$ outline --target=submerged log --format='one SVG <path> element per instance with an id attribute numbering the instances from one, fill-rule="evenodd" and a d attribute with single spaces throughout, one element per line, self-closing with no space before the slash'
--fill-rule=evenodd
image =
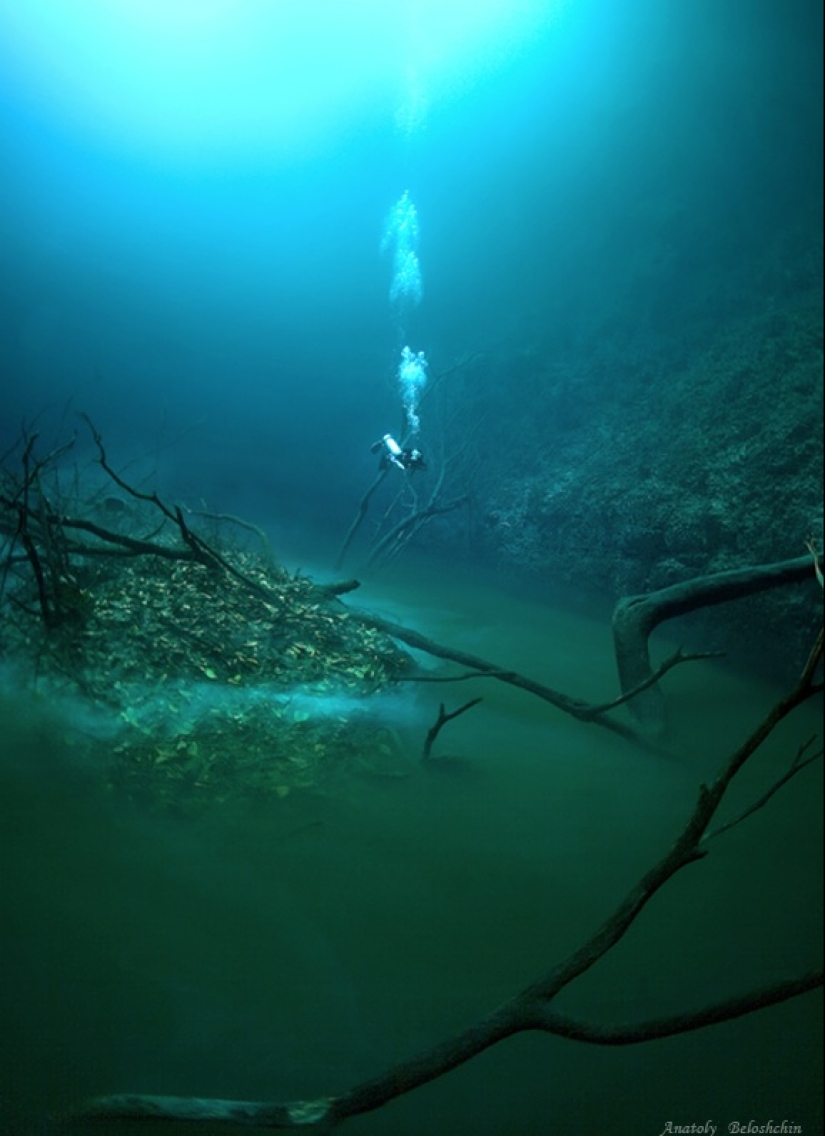
<path id="1" fill-rule="evenodd" d="M 663 695 L 658 685 L 651 681 L 654 672 L 651 665 L 648 640 L 651 633 L 662 622 L 698 609 L 734 600 L 779 586 L 814 579 L 811 557 L 807 555 L 788 560 L 742 568 L 699 577 L 646 594 L 622 598 L 616 605 L 612 621 L 615 654 L 621 689 L 625 693 L 641 688 L 627 705 L 640 731 L 652 738 L 660 738 L 665 734 L 666 721 Z"/>

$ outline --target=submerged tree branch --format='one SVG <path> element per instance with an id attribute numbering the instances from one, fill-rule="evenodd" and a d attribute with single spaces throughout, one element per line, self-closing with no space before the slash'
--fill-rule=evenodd
<path id="1" fill-rule="evenodd" d="M 422 760 L 427 761 L 432 759 L 432 748 L 440 732 L 444 725 L 472 708 L 481 702 L 481 698 L 477 697 L 464 704 L 452 712 L 446 712 L 444 704 L 440 703 L 437 719 L 426 735 L 422 753 Z"/>
<path id="2" fill-rule="evenodd" d="M 707 660 L 722 657 L 724 652 L 696 652 L 686 653 L 680 646 L 674 653 L 663 661 L 649 676 L 635 687 L 623 693 L 612 701 L 594 706 L 592 711 L 594 718 L 599 715 L 630 701 L 654 685 L 670 670 L 676 666 L 686 662 Z"/>
<path id="3" fill-rule="evenodd" d="M 601 960 L 621 940 L 653 897 L 684 867 L 708 855 L 702 842 L 732 780 L 779 724 L 821 686 L 813 678 L 822 657 L 823 640 L 821 631 L 798 682 L 773 708 L 729 758 L 711 785 L 701 785 L 696 805 L 670 849 L 637 883 L 596 932 L 570 956 L 470 1028 L 340 1095 L 295 1102 L 244 1102 L 191 1098 L 122 1095 L 97 1098 L 80 1107 L 74 1115 L 89 1119 L 221 1120 L 230 1123 L 276 1129 L 302 1128 L 328 1131 L 349 1117 L 373 1110 L 463 1064 L 491 1046 L 518 1032 L 540 1030 L 590 1044 L 617 1045 L 640 1043 L 699 1029 L 743 1016 L 808 992 L 824 984 L 822 970 L 815 970 L 709 1005 L 703 1009 L 629 1025 L 600 1025 L 557 1014 L 551 1004 L 560 991 Z"/>
<path id="4" fill-rule="evenodd" d="M 708 1005 L 698 1010 L 640 1022 L 614 1026 L 604 1026 L 570 1017 L 542 1008 L 537 1013 L 535 1028 L 569 1039 L 596 1045 L 615 1046 L 638 1044 L 700 1029 L 744 1016 L 809 992 L 823 985 L 823 971 L 814 969 L 796 977 L 784 980 Z"/>
<path id="5" fill-rule="evenodd" d="M 724 823 L 705 833 L 703 837 L 703 843 L 733 828 L 765 806 L 776 793 L 805 768 L 824 755 L 821 747 L 817 750 L 804 756 L 815 741 L 815 737 L 811 737 L 799 747 L 793 760 L 786 771 L 753 803 L 731 820 Z"/>
<path id="6" fill-rule="evenodd" d="M 649 594 L 622 598 L 617 604 L 613 616 L 614 648 L 622 693 L 643 691 L 643 697 L 634 697 L 630 710 L 641 730 L 652 737 L 662 737 L 665 727 L 664 704 L 661 693 L 651 680 L 652 672 L 648 643 L 650 633 L 662 622 L 697 609 L 730 601 L 783 585 L 813 579 L 811 559 L 808 555 L 764 565 L 756 565 L 694 578 Z"/>
<path id="7" fill-rule="evenodd" d="M 514 671 L 464 651 L 445 646 L 395 622 L 361 611 L 356 611 L 359 620 L 412 647 L 439 658 L 446 659 L 471 668 L 480 676 L 492 677 L 533 694 L 580 721 L 599 725 L 626 739 L 649 747 L 649 743 L 637 733 L 633 726 L 608 716 L 606 710 L 576 699 Z"/>

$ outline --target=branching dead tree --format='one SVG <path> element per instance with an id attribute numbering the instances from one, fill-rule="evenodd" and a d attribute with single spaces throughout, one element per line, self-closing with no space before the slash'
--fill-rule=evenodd
<path id="1" fill-rule="evenodd" d="M 729 757 L 711 784 L 701 785 L 695 807 L 669 849 L 641 878 L 593 935 L 569 956 L 472 1026 L 421 1054 L 397 1064 L 381 1074 L 340 1094 L 291 1102 L 226 1100 L 126 1094 L 96 1098 L 78 1107 L 75 1117 L 105 1121 L 123 1120 L 216 1121 L 263 1128 L 329 1131 L 349 1118 L 373 1110 L 453 1070 L 498 1043 L 522 1031 L 540 1031 L 588 1044 L 614 1046 L 638 1044 L 700 1029 L 747 1015 L 799 996 L 824 985 L 820 967 L 701 1007 L 656 1019 L 604 1025 L 557 1012 L 553 1003 L 559 993 L 603 959 L 624 937 L 650 902 L 682 869 L 705 858 L 709 835 L 718 835 L 710 827 L 733 780 L 782 721 L 823 687 L 816 675 L 822 659 L 823 639 L 821 631 L 798 681 Z M 741 824 L 767 801 L 767 797 L 724 827 L 725 832 Z M 774 793 L 790 780 L 785 777 L 776 783 Z"/>
<path id="2" fill-rule="evenodd" d="M 399 554 L 423 527 L 436 517 L 450 513 L 466 505 L 469 499 L 466 493 L 444 499 L 444 486 L 448 469 L 464 460 L 472 447 L 481 421 L 475 423 L 472 430 L 464 432 L 462 444 L 448 454 L 445 444 L 445 436 L 449 432 L 442 415 L 433 452 L 428 456 L 429 486 L 426 493 L 418 493 L 419 475 L 415 471 L 397 469 L 389 463 L 383 464 L 362 496 L 354 517 L 347 531 L 336 561 L 337 569 L 342 567 L 364 521 L 374 497 L 388 478 L 400 479 L 399 487 L 388 503 L 371 539 L 366 564 L 372 567 L 385 563 Z M 436 395 L 449 377 L 467 367 L 475 356 L 471 355 L 434 376 L 422 395 L 420 406 Z M 412 443 L 409 434 L 401 442 L 402 449 Z"/>
<path id="3" fill-rule="evenodd" d="M 340 570 L 343 566 L 351 546 L 367 514 L 372 498 L 388 476 L 390 470 L 388 466 L 379 470 L 370 485 L 362 496 L 355 516 L 345 536 L 343 543 L 336 560 L 336 568 Z"/>
<path id="4" fill-rule="evenodd" d="M 54 630 L 70 620 L 75 610 L 73 601 L 78 591 L 77 584 L 70 569 L 67 542 L 62 526 L 57 522 L 43 476 L 48 467 L 72 447 L 74 440 L 55 448 L 43 458 L 35 458 L 34 449 L 38 435 L 32 434 L 24 439 L 21 459 L 22 477 L 16 481 L 5 476 L 0 494 L 0 531 L 8 537 L 0 583 L 0 597 L 4 596 L 11 569 L 21 561 L 28 563 L 34 581 L 39 612 L 45 628 Z M 22 555 L 16 556 L 17 545 L 23 549 Z M 18 606 L 23 606 L 22 601 L 15 597 Z"/>
<path id="5" fill-rule="evenodd" d="M 36 587 L 42 621 L 47 630 L 55 630 L 75 615 L 82 590 L 77 578 L 77 564 L 106 557 L 155 557 L 167 560 L 200 563 L 213 572 L 225 572 L 265 599 L 270 598 L 268 590 L 242 572 L 220 551 L 192 529 L 181 505 L 169 505 L 155 492 L 144 492 L 122 477 L 110 463 L 100 434 L 85 415 L 97 450 L 97 462 L 109 479 L 127 496 L 149 510 L 148 515 L 157 519 L 146 536 L 133 536 L 86 517 L 67 513 L 63 502 L 54 502 L 45 484 L 45 472 L 72 447 L 74 441 L 51 451 L 45 458 L 35 460 L 33 455 L 37 434 L 25 438 L 22 457 L 22 477 L 16 480 L 7 475 L 0 489 L 0 531 L 9 537 L 3 557 L 0 598 L 6 593 L 9 576 L 14 566 L 27 562 Z M 93 541 L 79 539 L 75 534 L 87 534 Z M 15 554 L 18 543 L 23 550 L 23 556 Z M 170 530 L 176 535 L 173 543 L 167 534 Z M 324 595 L 336 594 L 327 588 Z"/>

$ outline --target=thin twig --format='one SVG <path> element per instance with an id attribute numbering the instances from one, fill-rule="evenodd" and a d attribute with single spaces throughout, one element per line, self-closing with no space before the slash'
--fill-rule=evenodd
<path id="1" fill-rule="evenodd" d="M 454 711 L 447 713 L 442 702 L 439 706 L 438 718 L 427 733 L 422 752 L 422 761 L 429 761 L 432 756 L 432 747 L 442 728 L 448 722 L 469 710 L 482 701 L 480 696 L 469 701 Z"/>
<path id="2" fill-rule="evenodd" d="M 591 708 L 590 712 L 594 717 L 611 710 L 629 701 L 656 683 L 670 670 L 676 666 L 686 662 L 706 660 L 723 657 L 725 653 L 720 651 L 685 653 L 680 646 L 673 654 L 663 661 L 651 675 L 632 689 L 622 694 L 610 702 L 597 705 Z"/>
<path id="3" fill-rule="evenodd" d="M 766 805 L 775 794 L 795 776 L 805 768 L 823 755 L 823 748 L 819 749 L 802 760 L 804 752 L 809 749 L 816 739 L 814 734 L 805 742 L 800 745 L 791 764 L 782 776 L 778 778 L 768 790 L 752 804 L 733 819 L 705 833 L 702 839 L 703 843 L 708 841 L 733 828 Z"/>

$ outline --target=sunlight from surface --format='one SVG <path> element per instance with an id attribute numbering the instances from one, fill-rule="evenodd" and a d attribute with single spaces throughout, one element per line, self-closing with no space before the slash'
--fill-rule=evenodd
<path id="1" fill-rule="evenodd" d="M 416 0 L 389 4 L 384 0 L 106 0 L 76 0 L 59 6 L 51 0 L 29 0 L 0 13 L 0 76 L 39 115 L 69 120 L 75 128 L 128 147 L 216 153 L 260 149 L 309 148 L 366 117 L 402 115 L 405 130 L 423 122 L 423 108 L 476 82 L 479 77 L 512 59 L 515 52 L 555 24 L 566 6 L 563 0 Z"/>

